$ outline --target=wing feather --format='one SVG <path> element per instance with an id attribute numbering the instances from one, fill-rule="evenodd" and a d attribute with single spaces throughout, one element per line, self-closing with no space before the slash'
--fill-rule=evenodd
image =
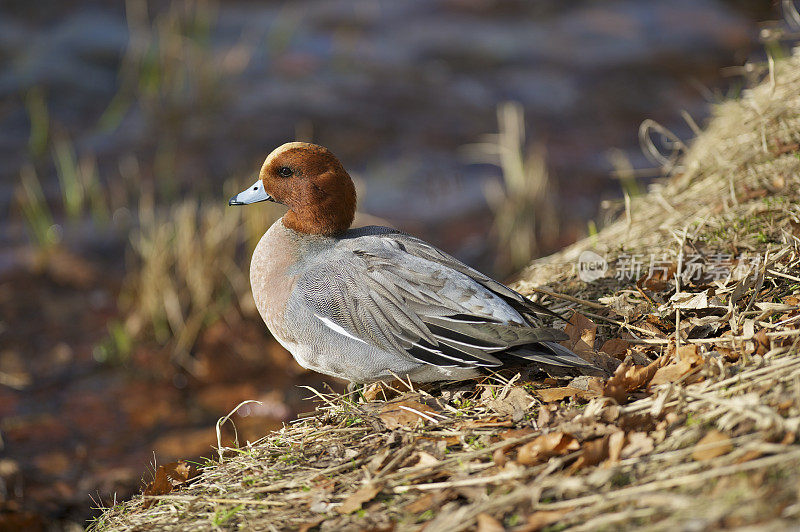
<path id="1" fill-rule="evenodd" d="M 545 364 L 569 366 L 591 366 L 567 349 L 548 347 L 566 338 L 564 333 L 554 329 L 534 326 L 528 315 L 539 310 L 537 305 L 505 286 L 483 275 L 430 245 L 408 235 L 386 231 L 340 239 L 327 261 L 304 270 L 298 279 L 298 292 L 305 305 L 331 329 L 386 351 L 432 365 L 473 367 L 502 365 L 507 355 Z"/>

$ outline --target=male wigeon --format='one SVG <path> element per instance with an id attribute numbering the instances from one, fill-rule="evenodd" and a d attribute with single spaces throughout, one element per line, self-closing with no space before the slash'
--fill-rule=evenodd
<path id="1" fill-rule="evenodd" d="M 265 160 L 256 183 L 229 200 L 229 205 L 244 205 L 268 200 L 288 206 L 288 212 L 268 229 L 256 247 L 251 262 L 250 281 L 257 308 L 272 335 L 306 368 L 361 384 L 398 376 L 418 382 L 459 379 L 476 375 L 480 367 L 496 367 L 528 361 L 538 366 L 591 372 L 595 367 L 557 343 L 567 337 L 562 331 L 536 326 L 534 314 L 548 311 L 513 290 L 475 270 L 420 239 L 386 227 L 372 226 L 350 229 L 356 209 L 356 194 L 353 182 L 337 158 L 327 148 L 295 141 L 276 148 Z"/>

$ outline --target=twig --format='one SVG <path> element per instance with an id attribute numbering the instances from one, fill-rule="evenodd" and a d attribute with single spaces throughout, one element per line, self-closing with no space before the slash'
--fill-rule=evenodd
<path id="1" fill-rule="evenodd" d="M 416 447 L 412 443 L 402 448 L 390 462 L 374 477 L 373 482 L 381 478 L 385 477 L 395 469 L 403 460 L 407 458 Z"/>
<path id="2" fill-rule="evenodd" d="M 404 493 L 413 489 L 425 491 L 426 490 L 442 489 L 447 488 L 483 485 L 505 480 L 509 480 L 519 478 L 529 473 L 524 467 L 517 470 L 507 471 L 495 475 L 484 477 L 474 477 L 452 481 L 400 486 L 393 488 L 394 493 Z"/>
<path id="3" fill-rule="evenodd" d="M 555 298 L 575 303 L 598 310 L 605 310 L 608 308 L 601 304 L 585 300 L 564 294 L 554 292 L 543 288 L 535 287 L 530 287 L 531 290 Z"/>
<path id="4" fill-rule="evenodd" d="M 757 277 L 756 284 L 753 289 L 753 294 L 744 311 L 745 312 L 749 311 L 758 297 L 762 286 L 763 286 L 765 274 L 768 266 L 768 261 L 770 253 L 769 248 L 765 253 L 763 266 L 759 272 Z"/>
<path id="5" fill-rule="evenodd" d="M 223 460 L 223 452 L 229 448 L 222 445 L 221 427 L 226 422 L 230 420 L 234 430 L 234 443 L 237 449 L 239 447 L 238 436 L 238 432 L 235 425 L 231 419 L 231 418 L 238 410 L 242 406 L 251 403 L 264 404 L 260 401 L 254 400 L 245 400 L 240 403 L 225 416 L 217 420 L 216 427 L 216 433 L 218 448 L 217 448 L 221 463 Z"/>
<path id="6" fill-rule="evenodd" d="M 658 337 L 658 334 L 652 331 L 630 324 L 617 320 L 585 311 L 583 314 L 587 316 L 611 323 L 616 325 L 630 329 L 654 337 Z"/>
<path id="7" fill-rule="evenodd" d="M 800 278 L 791 275 L 776 271 L 767 269 L 765 273 L 775 276 L 782 277 L 789 280 L 796 282 L 800 282 Z"/>
<path id="8" fill-rule="evenodd" d="M 688 233 L 688 225 L 684 227 L 682 238 L 679 238 L 677 260 L 677 266 L 675 276 L 676 290 L 676 294 L 681 293 L 681 281 L 683 264 L 684 250 L 686 240 Z M 675 344 L 676 350 L 681 347 L 680 326 L 681 321 L 680 314 L 680 308 L 676 305 L 675 312 Z"/>
<path id="9" fill-rule="evenodd" d="M 143 499 L 165 500 L 169 501 L 197 503 L 228 504 L 238 504 L 268 506 L 285 506 L 290 504 L 284 501 L 277 501 L 261 499 L 229 498 L 209 498 L 201 496 L 179 495 L 144 495 Z"/>

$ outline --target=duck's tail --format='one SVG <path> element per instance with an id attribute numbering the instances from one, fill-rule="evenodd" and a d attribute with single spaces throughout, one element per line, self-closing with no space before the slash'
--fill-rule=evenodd
<path id="1" fill-rule="evenodd" d="M 534 344 L 530 344 L 518 347 L 508 351 L 508 354 L 542 366 L 544 370 L 557 369 L 556 373 L 562 373 L 582 375 L 606 375 L 605 371 L 582 358 L 571 350 L 555 342 L 544 341 Z"/>

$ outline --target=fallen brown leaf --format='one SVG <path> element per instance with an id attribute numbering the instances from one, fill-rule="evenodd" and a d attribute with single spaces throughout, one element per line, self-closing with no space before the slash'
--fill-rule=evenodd
<path id="1" fill-rule="evenodd" d="M 341 505 L 335 509 L 341 514 L 349 514 L 360 509 L 364 503 L 372 500 L 382 489 L 381 485 L 367 484 L 359 489 L 344 500 Z"/>
<path id="2" fill-rule="evenodd" d="M 629 347 L 624 355 L 622 355 L 622 359 L 633 363 L 633 365 L 647 366 L 654 359 L 647 355 L 647 349 L 641 346 L 635 347 Z"/>
<path id="3" fill-rule="evenodd" d="M 499 427 L 510 427 L 515 424 L 510 420 L 501 420 L 496 417 L 492 417 L 484 420 L 468 420 L 462 423 L 456 424 L 456 429 L 459 430 L 474 428 Z"/>
<path id="4" fill-rule="evenodd" d="M 581 314 L 575 312 L 571 317 L 564 331 L 570 338 L 560 343 L 588 362 L 601 369 L 608 374 L 612 374 L 614 370 L 619 364 L 619 360 L 605 353 L 598 352 L 594 348 L 597 326 L 590 320 Z"/>
<path id="5" fill-rule="evenodd" d="M 573 349 L 582 341 L 588 349 L 593 350 L 596 335 L 597 325 L 588 318 L 577 312 L 574 312 L 567 324 L 564 331 L 570 338 L 560 343 L 568 348 Z"/>
<path id="6" fill-rule="evenodd" d="M 510 429 L 503 432 L 498 435 L 501 440 L 506 440 L 519 438 L 525 436 L 534 432 L 532 428 L 528 427 L 517 429 Z"/>
<path id="7" fill-rule="evenodd" d="M 607 435 L 597 439 L 585 442 L 580 446 L 582 453 L 569 469 L 574 471 L 584 467 L 596 465 L 600 463 L 609 457 L 609 436 Z"/>
<path id="8" fill-rule="evenodd" d="M 665 336 L 665 331 L 660 327 L 652 322 L 655 321 L 660 325 L 664 322 L 652 314 L 647 314 L 645 318 L 638 321 L 634 323 L 637 327 L 644 329 L 653 333 L 655 338 L 661 338 Z"/>
<path id="9" fill-rule="evenodd" d="M 307 532 L 311 529 L 316 527 L 320 525 L 328 517 L 323 515 L 314 519 L 303 524 L 299 527 L 298 532 Z"/>
<path id="10" fill-rule="evenodd" d="M 543 434 L 532 441 L 520 447 L 517 456 L 517 462 L 523 465 L 534 465 L 545 461 L 554 456 L 562 455 L 580 449 L 580 444 L 572 435 L 561 432 L 554 432 L 547 434 Z"/>
<path id="11" fill-rule="evenodd" d="M 565 514 L 569 513 L 572 509 L 555 510 L 543 510 L 537 511 L 530 515 L 527 520 L 527 524 L 516 530 L 519 532 L 536 532 L 560 520 Z"/>
<path id="12" fill-rule="evenodd" d="M 701 440 L 697 442 L 695 451 L 692 454 L 692 458 L 697 461 L 704 461 L 718 457 L 728 453 L 733 449 L 729 436 L 717 430 L 712 430 L 704 436 Z"/>
<path id="13" fill-rule="evenodd" d="M 367 386 L 363 392 L 364 398 L 368 401 L 373 401 L 380 400 L 387 401 L 398 397 L 401 393 L 396 390 L 403 388 L 403 384 L 397 380 L 393 380 L 387 383 L 381 381 L 373 383 Z"/>
<path id="14" fill-rule="evenodd" d="M 602 352 L 624 361 L 625 356 L 630 345 L 626 340 L 619 338 L 612 338 L 604 343 L 600 350 Z"/>
<path id="15" fill-rule="evenodd" d="M 620 454 L 620 458 L 623 459 L 633 458 L 646 455 L 653 451 L 654 447 L 653 439 L 646 432 L 631 432 L 627 434 L 626 443 Z"/>
<path id="16" fill-rule="evenodd" d="M 497 448 L 493 453 L 492 457 L 493 461 L 497 467 L 501 468 L 505 466 L 507 462 L 506 456 L 504 448 Z"/>
<path id="17" fill-rule="evenodd" d="M 579 397 L 577 398 L 588 400 L 597 396 L 597 393 L 589 390 L 584 390 L 568 386 L 563 387 L 537 389 L 536 391 L 543 402 L 548 403 L 557 402 L 569 397 Z"/>
<path id="18" fill-rule="evenodd" d="M 657 373 L 659 369 L 666 361 L 667 357 L 662 357 L 652 362 L 647 366 L 632 366 L 625 364 L 619 366 L 612 377 L 608 380 L 603 390 L 603 395 L 614 399 L 619 403 L 625 402 L 629 393 L 648 385 Z"/>
<path id="19" fill-rule="evenodd" d="M 734 350 L 729 347 L 721 346 L 714 344 L 714 350 L 721 354 L 727 362 L 734 363 L 738 361 L 740 357 L 740 353 Z"/>
<path id="20" fill-rule="evenodd" d="M 605 376 L 613 375 L 616 369 L 621 363 L 619 359 L 602 352 L 592 351 L 584 351 L 582 352 L 577 352 L 582 358 L 593 365 L 597 368 L 601 369 Z"/>
<path id="21" fill-rule="evenodd" d="M 411 427 L 423 422 L 436 418 L 432 415 L 437 412 L 430 407 L 415 400 L 408 399 L 403 401 L 386 403 L 381 409 L 379 416 L 389 430 L 404 427 Z"/>
<path id="22" fill-rule="evenodd" d="M 516 439 L 534 432 L 532 428 L 528 427 L 526 427 L 519 429 L 511 429 L 491 438 L 493 442 Z M 514 445 L 509 445 L 496 449 L 493 455 L 493 460 L 498 467 L 504 467 L 507 461 L 506 454 L 508 452 L 516 446 Z"/>
<path id="23" fill-rule="evenodd" d="M 504 532 L 505 528 L 498 520 L 491 516 L 485 513 L 481 513 L 476 516 L 477 522 L 477 532 Z"/>
<path id="24" fill-rule="evenodd" d="M 486 406 L 495 412 L 502 415 L 512 415 L 517 412 L 524 412 L 528 410 L 531 405 L 535 402 L 533 397 L 525 391 L 524 387 L 516 386 L 510 388 L 503 396 L 495 398 L 487 398 Z M 491 393 L 491 389 L 487 388 L 487 392 Z"/>
<path id="25" fill-rule="evenodd" d="M 656 429 L 656 420 L 651 416 L 649 412 L 640 412 L 636 413 L 628 413 L 617 420 L 617 425 L 620 429 L 630 433 L 635 432 L 649 432 Z M 619 406 L 616 407 L 618 410 Z"/>
<path id="26" fill-rule="evenodd" d="M 759 355 L 763 355 L 767 353 L 770 349 L 770 340 L 767 336 L 767 330 L 762 328 L 753 336 L 754 345 L 755 349 L 755 353 Z"/>
<path id="27" fill-rule="evenodd" d="M 444 442 L 445 446 L 451 446 L 459 444 L 461 440 L 458 436 L 452 435 L 450 436 L 439 437 L 427 436 L 415 436 L 413 440 L 417 441 Z"/>
<path id="28" fill-rule="evenodd" d="M 422 451 L 417 451 L 411 458 L 407 464 L 404 464 L 404 467 L 433 466 L 438 465 L 441 461 L 429 453 Z"/>
<path id="29" fill-rule="evenodd" d="M 688 360 L 694 362 L 702 362 L 702 358 L 698 351 L 698 346 L 695 344 L 690 344 L 686 345 L 683 345 L 676 349 L 676 354 L 679 360 Z"/>
<path id="30" fill-rule="evenodd" d="M 605 384 L 603 380 L 597 377 L 590 377 L 587 381 L 587 391 L 592 393 L 594 397 L 600 397 L 603 395 L 603 391 Z"/>
<path id="31" fill-rule="evenodd" d="M 602 463 L 613 464 L 618 462 L 625 446 L 627 442 L 627 437 L 625 432 L 620 429 L 599 438 L 584 442 L 581 446 L 582 453 L 569 469 L 575 471 L 583 467 L 594 466 Z"/>
<path id="32" fill-rule="evenodd" d="M 651 269 L 653 270 L 650 274 L 646 274 L 636 281 L 636 285 L 640 288 L 646 288 L 654 292 L 659 292 L 663 291 L 669 286 L 668 281 L 672 280 L 677 270 L 677 262 L 672 262 L 669 266 L 665 268 L 661 266 Z"/>
<path id="33" fill-rule="evenodd" d="M 676 381 L 698 368 L 703 363 L 703 359 L 697 352 L 697 346 L 693 345 L 689 346 L 683 346 L 678 349 L 677 353 L 680 359 L 677 363 L 667 365 L 658 369 L 648 384 L 652 387 L 657 385 Z"/>
<path id="34" fill-rule="evenodd" d="M 145 497 L 150 496 L 165 495 L 169 493 L 174 489 L 186 483 L 197 475 L 197 469 L 195 465 L 187 463 L 186 461 L 182 460 L 159 466 L 155 472 L 154 479 L 145 489 L 143 493 Z M 155 502 L 152 498 L 144 502 L 143 507 L 148 508 Z"/>
<path id="35" fill-rule="evenodd" d="M 428 493 L 421 496 L 412 502 L 405 506 L 405 510 L 411 513 L 418 514 L 426 511 L 432 507 L 434 502 L 434 493 Z"/>
<path id="36" fill-rule="evenodd" d="M 383 388 L 380 382 L 375 382 L 366 387 L 362 394 L 364 398 L 368 401 L 374 401 L 380 396 L 382 396 Z"/>
<path id="37" fill-rule="evenodd" d="M 764 454 L 760 451 L 756 450 L 750 450 L 745 452 L 742 456 L 735 460 L 735 463 L 738 464 L 744 463 L 758 458 Z"/>

